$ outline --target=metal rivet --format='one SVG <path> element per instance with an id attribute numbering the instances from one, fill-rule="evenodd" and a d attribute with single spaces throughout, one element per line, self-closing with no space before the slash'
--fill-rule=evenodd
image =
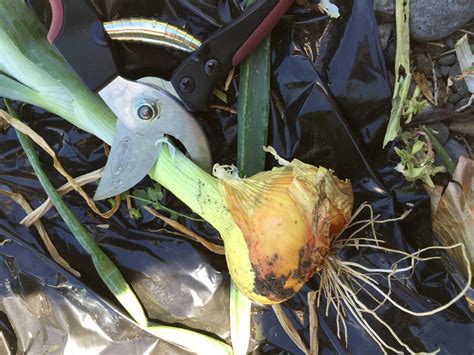
<path id="1" fill-rule="evenodd" d="M 217 75 L 219 74 L 221 70 L 221 66 L 220 62 L 216 59 L 210 59 L 205 63 L 204 70 L 207 75 L 212 77 Z"/>
<path id="2" fill-rule="evenodd" d="M 190 77 L 185 77 L 183 78 L 182 78 L 179 84 L 179 88 L 181 92 L 188 94 L 193 92 L 195 90 L 196 84 L 194 80 Z"/>

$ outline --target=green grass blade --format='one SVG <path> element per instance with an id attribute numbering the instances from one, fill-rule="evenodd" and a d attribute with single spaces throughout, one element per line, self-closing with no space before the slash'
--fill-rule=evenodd
<path id="1" fill-rule="evenodd" d="M 456 167 L 454 163 L 454 162 L 445 149 L 438 140 L 433 133 L 432 129 L 428 127 L 422 127 L 423 131 L 427 134 L 432 144 L 434 149 L 438 154 L 440 158 L 444 164 L 448 172 L 449 172 L 452 176 L 454 172 Z"/>

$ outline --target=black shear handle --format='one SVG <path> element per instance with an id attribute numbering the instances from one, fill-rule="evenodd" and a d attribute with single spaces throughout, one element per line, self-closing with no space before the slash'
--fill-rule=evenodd
<path id="1" fill-rule="evenodd" d="M 233 66 L 235 66 L 250 53 L 252 49 L 260 43 L 272 29 L 295 0 L 259 0 L 239 17 L 223 29 L 208 39 L 190 56 L 180 64 L 173 74 L 171 81 L 175 89 L 188 110 L 197 111 L 206 109 L 214 88 L 220 82 Z"/>
<path id="2" fill-rule="evenodd" d="M 48 40 L 53 43 L 63 56 L 85 83 L 92 91 L 97 92 L 105 86 L 118 75 L 118 70 L 115 63 L 101 22 L 95 10 L 88 0 L 49 0 L 52 12 L 52 20 L 48 35 Z"/>

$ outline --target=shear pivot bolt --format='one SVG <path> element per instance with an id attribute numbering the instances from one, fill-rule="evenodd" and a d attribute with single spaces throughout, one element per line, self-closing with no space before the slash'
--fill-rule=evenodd
<path id="1" fill-rule="evenodd" d="M 221 70 L 221 66 L 220 62 L 216 59 L 209 59 L 205 64 L 204 70 L 207 75 L 212 77 L 217 75 L 220 71 Z"/>
<path id="2" fill-rule="evenodd" d="M 145 99 L 139 103 L 137 110 L 137 114 L 141 120 L 150 120 L 158 116 L 159 116 L 159 108 L 158 104 L 154 101 L 153 100 Z"/>

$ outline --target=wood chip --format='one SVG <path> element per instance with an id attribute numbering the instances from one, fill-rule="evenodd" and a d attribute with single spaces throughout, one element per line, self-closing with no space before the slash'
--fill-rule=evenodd
<path id="1" fill-rule="evenodd" d="M 29 137 L 45 151 L 53 160 L 53 167 L 65 178 L 75 191 L 77 191 L 93 211 L 102 217 L 107 219 L 113 216 L 117 209 L 113 208 L 105 212 L 100 212 L 92 198 L 90 198 L 80 185 L 78 185 L 73 177 L 69 175 L 57 158 L 54 151 L 41 136 L 31 129 L 31 128 L 21 121 L 13 117 L 3 110 L 0 110 L 0 118 L 8 123 Z"/>
<path id="2" fill-rule="evenodd" d="M 52 259 L 58 264 L 75 276 L 79 278 L 81 275 L 78 271 L 71 267 L 69 263 L 61 256 L 52 242 L 43 224 L 37 219 L 34 223 L 35 228 L 36 228 L 44 244 Z M 21 194 L 17 193 L 0 190 L 0 195 L 6 196 L 10 198 L 23 208 L 26 213 L 30 213 L 33 211 L 31 207 L 25 198 Z"/>

